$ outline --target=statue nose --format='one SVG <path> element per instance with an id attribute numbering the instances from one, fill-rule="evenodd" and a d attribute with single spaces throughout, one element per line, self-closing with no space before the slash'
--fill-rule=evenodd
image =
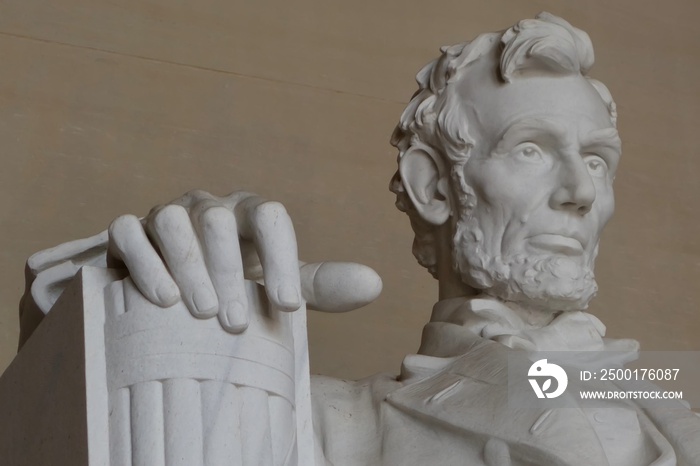
<path id="1" fill-rule="evenodd" d="M 591 209 L 596 197 L 596 190 L 591 176 L 588 171 L 584 162 L 580 157 L 576 157 L 576 159 L 568 161 L 560 167 L 559 176 L 559 184 L 553 193 L 550 200 L 550 205 L 553 209 L 570 211 L 582 215 L 587 214 Z"/>

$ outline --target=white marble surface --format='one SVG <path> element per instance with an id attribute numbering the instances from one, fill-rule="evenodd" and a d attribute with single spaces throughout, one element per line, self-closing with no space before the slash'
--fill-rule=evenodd
<path id="1" fill-rule="evenodd" d="M 700 465 L 700 419 L 682 405 L 661 412 L 640 405 L 615 402 L 603 407 L 616 415 L 603 417 L 582 404 L 578 410 L 516 410 L 507 404 L 506 358 L 531 351 L 600 350 L 613 348 L 633 355 L 639 347 L 635 340 L 606 340 L 603 322 L 584 311 L 598 289 L 593 273 L 599 237 L 614 210 L 613 184 L 620 155 L 616 107 L 605 85 L 588 77 L 594 54 L 588 36 L 558 17 L 543 13 L 538 19 L 521 21 L 505 32 L 483 34 L 471 42 L 443 48 L 441 56 L 418 74 L 419 89 L 404 113 L 391 141 L 399 150 L 399 168 L 391 186 L 401 209 L 409 214 L 416 236 L 414 254 L 439 282 L 440 299 L 425 330 L 419 355 L 406 357 L 400 378 L 381 375 L 355 383 L 320 377 L 311 384 L 317 462 L 340 466 L 471 462 L 488 466 L 518 464 Z M 136 287 L 122 295 L 141 298 L 141 306 L 181 307 L 186 317 L 214 326 L 246 354 L 248 337 L 255 334 L 257 317 L 266 311 L 246 294 L 243 275 L 261 282 L 274 312 L 293 312 L 305 302 L 320 311 L 346 311 L 375 299 L 382 283 L 370 268 L 348 263 L 304 264 L 298 261 L 296 240 L 291 220 L 282 204 L 241 192 L 222 198 L 198 191 L 152 211 L 142 222 L 132 216 L 119 217 L 104 235 L 42 253 L 29 260 L 35 281 L 26 300 L 25 337 L 34 329 L 36 312 L 45 312 L 60 288 L 65 264 L 96 263 L 125 264 Z M 183 418 L 199 418 L 186 400 L 200 397 L 199 373 L 209 365 L 185 360 L 151 368 L 157 381 L 141 377 L 118 386 L 133 387 L 140 417 L 131 423 L 132 458 L 145 464 L 189 464 L 202 458 L 206 439 L 196 425 L 194 438 L 178 429 Z M 246 416 L 245 402 L 241 407 L 240 440 L 248 428 L 252 441 L 271 441 L 255 450 L 255 457 L 243 457 L 243 463 L 281 463 L 273 428 L 268 433 L 264 420 Z M 135 345 L 108 352 L 107 367 L 118 367 L 111 380 L 120 380 L 150 347 L 140 334 Z M 273 379 L 263 390 L 291 400 L 295 384 L 275 383 Z M 196 359 L 197 349 L 217 342 L 205 337 L 186 354 Z M 270 416 L 289 420 L 285 408 L 268 406 Z M 232 377 L 258 377 L 257 369 L 239 368 Z M 238 379 L 225 382 L 260 388 L 254 383 Z M 162 336 L 151 341 L 169 346 L 174 342 Z M 262 334 L 272 339 L 277 331 L 268 328 Z M 294 335 L 292 331 L 281 332 L 281 342 Z M 304 345 L 290 352 L 306 355 Z M 262 360 L 273 352 L 256 351 Z M 301 375 L 293 366 L 287 377 Z M 310 426 L 302 423 L 297 436 Z"/>

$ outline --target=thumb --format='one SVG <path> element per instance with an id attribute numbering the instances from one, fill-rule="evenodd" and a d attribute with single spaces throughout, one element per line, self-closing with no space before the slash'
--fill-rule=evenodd
<path id="1" fill-rule="evenodd" d="M 370 267 L 356 263 L 344 262 L 322 262 L 305 264 L 300 267 L 301 288 L 303 297 L 307 302 L 307 307 L 318 311 L 334 313 L 350 311 L 364 306 L 375 300 L 382 291 L 382 281 L 378 274 Z"/>

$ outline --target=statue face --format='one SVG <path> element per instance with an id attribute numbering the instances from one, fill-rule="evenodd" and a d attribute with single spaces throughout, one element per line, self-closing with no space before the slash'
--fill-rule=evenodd
<path id="1" fill-rule="evenodd" d="M 593 265 L 601 232 L 614 210 L 613 180 L 620 155 L 620 141 L 611 121 L 606 105 L 592 86 L 581 76 L 555 77 L 532 76 L 519 78 L 508 84 L 497 84 L 491 77 L 463 82 L 459 91 L 468 104 L 470 131 L 477 145 L 465 167 L 465 180 L 475 192 L 476 204 L 468 217 L 457 222 L 454 257 L 466 282 L 502 298 L 554 311 L 585 308 L 597 289 L 593 275 Z"/>

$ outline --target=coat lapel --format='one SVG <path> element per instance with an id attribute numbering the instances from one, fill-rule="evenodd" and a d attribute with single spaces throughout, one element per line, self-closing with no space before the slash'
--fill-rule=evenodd
<path id="1" fill-rule="evenodd" d="M 500 439 L 508 445 L 513 464 L 590 465 L 607 465 L 607 459 L 586 415 L 578 408 L 548 410 L 508 407 L 507 360 L 509 349 L 498 343 L 480 339 L 474 342 L 469 351 L 445 369 L 432 376 L 405 386 L 389 394 L 386 400 L 398 409 L 414 416 L 427 417 L 446 428 L 463 432 L 468 435 Z"/>

